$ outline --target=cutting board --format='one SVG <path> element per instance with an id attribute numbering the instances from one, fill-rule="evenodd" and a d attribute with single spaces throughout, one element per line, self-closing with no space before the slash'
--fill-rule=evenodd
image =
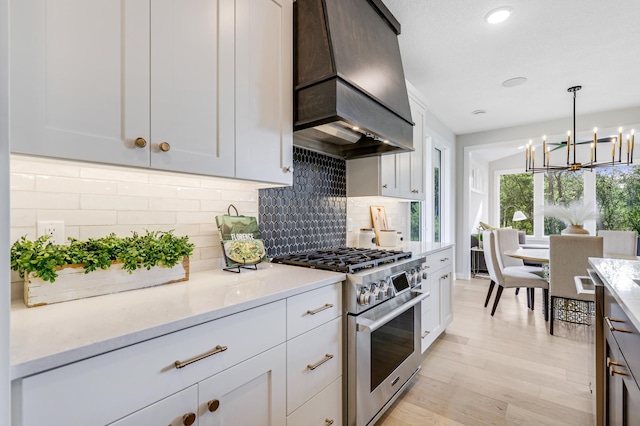
<path id="1" fill-rule="evenodd" d="M 376 243 L 378 246 L 380 242 L 379 239 L 379 230 L 388 230 L 388 222 L 386 214 L 385 207 L 383 206 L 370 206 L 372 223 L 374 228 L 376 239 Z"/>

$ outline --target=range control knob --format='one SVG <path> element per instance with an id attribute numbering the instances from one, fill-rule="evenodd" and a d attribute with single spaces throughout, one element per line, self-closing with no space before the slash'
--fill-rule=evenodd
<path id="1" fill-rule="evenodd" d="M 361 293 L 359 294 L 358 299 L 358 304 L 364 306 L 369 305 L 370 301 L 370 298 L 371 294 L 369 290 L 363 289 Z"/>

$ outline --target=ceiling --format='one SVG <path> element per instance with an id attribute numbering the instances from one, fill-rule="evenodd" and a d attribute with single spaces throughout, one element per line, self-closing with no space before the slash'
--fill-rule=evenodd
<path id="1" fill-rule="evenodd" d="M 640 0 L 618 0 L 614 2 L 591 0 L 382 0 L 402 25 L 399 41 L 405 76 L 426 98 L 430 111 L 457 135 L 527 124 L 572 116 L 572 95 L 566 88 L 581 84 L 582 90 L 577 92 L 576 115 L 640 106 Z M 501 24 L 490 25 L 483 19 L 487 12 L 501 6 L 513 7 L 512 16 Z M 507 88 L 502 86 L 502 81 L 517 77 L 525 77 L 529 80 L 521 86 Z M 485 110 L 486 114 L 472 115 L 474 110 Z"/>

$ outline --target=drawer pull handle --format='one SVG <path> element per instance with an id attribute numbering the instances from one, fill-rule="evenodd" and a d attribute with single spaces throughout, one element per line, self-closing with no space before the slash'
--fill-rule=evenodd
<path id="1" fill-rule="evenodd" d="M 612 366 L 610 367 L 609 368 L 611 377 L 612 375 L 613 377 L 615 373 L 616 374 L 626 376 L 628 375 L 628 373 L 618 370 L 617 370 Z"/>
<path id="2" fill-rule="evenodd" d="M 334 422 L 334 420 L 330 419 L 326 418 L 328 419 L 325 419 L 326 426 L 331 426 Z"/>
<path id="3" fill-rule="evenodd" d="M 189 426 L 193 425 L 196 419 L 196 414 L 191 412 L 190 413 L 184 414 L 182 418 L 183 422 L 183 425 L 188 426 Z"/>
<path id="4" fill-rule="evenodd" d="M 321 365 L 328 361 L 334 357 L 334 355 L 330 354 L 326 354 L 324 358 L 315 364 L 311 365 L 312 364 L 308 364 L 307 367 L 308 369 L 313 371 Z"/>
<path id="5" fill-rule="evenodd" d="M 210 412 L 214 412 L 219 408 L 220 404 L 219 400 L 215 399 L 207 402 L 208 409 Z"/>
<path id="6" fill-rule="evenodd" d="M 618 331 L 616 332 L 632 333 L 632 331 L 627 329 L 617 328 L 612 325 L 612 321 L 615 322 L 625 322 L 622 320 L 616 319 L 614 318 L 610 319 L 610 318 L 605 316 L 604 318 L 607 323 L 609 330 L 613 332 Z"/>
<path id="7" fill-rule="evenodd" d="M 179 361 L 175 361 L 174 365 L 178 369 L 184 368 L 184 367 L 208 357 L 227 350 L 229 348 L 226 346 L 217 345 L 213 350 L 183 362 Z"/>
<path id="8" fill-rule="evenodd" d="M 422 335 L 421 338 L 424 339 L 429 333 L 429 331 L 425 331 Z"/>
<path id="9" fill-rule="evenodd" d="M 324 310 L 332 308 L 335 305 L 328 303 L 323 306 L 314 310 L 308 310 L 306 313 L 310 315 L 314 315 Z"/>
<path id="10" fill-rule="evenodd" d="M 612 361 L 610 357 L 607 357 L 607 366 L 608 368 L 612 366 L 611 365 L 619 366 L 623 366 L 623 364 L 615 361 Z"/>

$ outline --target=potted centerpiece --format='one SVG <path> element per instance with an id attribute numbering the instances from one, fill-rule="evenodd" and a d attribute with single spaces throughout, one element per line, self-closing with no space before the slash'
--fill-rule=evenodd
<path id="1" fill-rule="evenodd" d="M 133 232 L 131 236 L 122 238 L 112 234 L 105 237 L 83 241 L 69 238 L 69 244 L 52 244 L 47 235 L 32 241 L 23 236 L 11 246 L 11 268 L 17 271 L 24 280 L 24 302 L 29 307 L 101 295 L 187 280 L 189 276 L 189 256 L 193 253 L 194 245 L 188 241 L 188 236 L 178 237 L 171 231 L 146 231 L 144 235 Z"/>
<path id="2" fill-rule="evenodd" d="M 556 218 L 562 221 L 567 227 L 560 232 L 564 235 L 569 234 L 581 234 L 588 235 L 589 231 L 584 229 L 584 223 L 589 220 L 597 219 L 598 214 L 594 207 L 589 203 L 584 203 L 579 200 L 566 205 L 556 204 L 558 205 L 546 205 L 544 208 L 544 215 L 547 216 Z"/>

